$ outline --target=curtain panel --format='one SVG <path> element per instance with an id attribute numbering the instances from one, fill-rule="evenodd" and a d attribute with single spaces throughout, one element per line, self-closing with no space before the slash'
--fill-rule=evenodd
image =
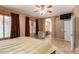
<path id="1" fill-rule="evenodd" d="M 38 35 L 39 28 L 38 27 L 38 19 L 36 19 L 36 35 Z"/>
<path id="2" fill-rule="evenodd" d="M 30 19 L 31 18 L 27 17 L 25 19 L 25 36 L 30 36 L 30 24 L 29 23 Z"/>
<path id="3" fill-rule="evenodd" d="M 20 28 L 19 19 L 19 15 L 17 14 L 11 13 L 11 38 L 20 37 Z"/>

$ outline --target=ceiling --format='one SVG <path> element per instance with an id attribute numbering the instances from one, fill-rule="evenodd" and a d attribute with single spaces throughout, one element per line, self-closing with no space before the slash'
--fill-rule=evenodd
<path id="1" fill-rule="evenodd" d="M 74 5 L 51 5 L 53 6 L 52 9 L 53 12 L 51 13 L 47 13 L 43 15 L 39 15 L 41 14 L 38 12 L 34 12 L 35 8 L 35 6 L 33 5 L 3 5 L 1 6 L 12 10 L 21 12 L 22 13 L 26 14 L 30 16 L 33 16 L 39 18 L 48 17 L 57 16 L 61 14 L 69 13 L 73 11 Z"/>

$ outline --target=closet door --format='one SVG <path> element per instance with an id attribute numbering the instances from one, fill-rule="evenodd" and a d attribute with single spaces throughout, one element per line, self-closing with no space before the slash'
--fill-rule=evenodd
<path id="1" fill-rule="evenodd" d="M 64 21 L 62 19 L 61 21 L 59 17 L 56 17 L 55 22 L 55 38 L 62 39 L 64 39 Z"/>

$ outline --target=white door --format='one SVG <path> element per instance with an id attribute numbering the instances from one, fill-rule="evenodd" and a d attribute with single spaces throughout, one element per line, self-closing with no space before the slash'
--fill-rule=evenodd
<path id="1" fill-rule="evenodd" d="M 64 32 L 65 30 L 64 35 L 66 41 L 70 41 L 71 45 L 71 50 L 73 50 L 75 46 L 74 47 L 75 43 L 75 40 L 74 42 L 75 38 L 75 20 L 74 19 L 76 18 L 72 17 L 71 20 L 65 20 L 64 23 Z"/>
<path id="2" fill-rule="evenodd" d="M 66 41 L 71 41 L 71 33 L 72 35 L 71 30 L 71 20 L 65 20 L 64 23 L 64 36 Z"/>
<path id="3" fill-rule="evenodd" d="M 71 49 L 72 51 L 75 47 L 75 17 L 72 17 L 71 20 Z"/>

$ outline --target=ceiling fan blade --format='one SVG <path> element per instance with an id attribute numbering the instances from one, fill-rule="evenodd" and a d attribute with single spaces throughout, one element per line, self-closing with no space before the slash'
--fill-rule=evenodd
<path id="1" fill-rule="evenodd" d="M 47 8 L 52 8 L 52 5 L 48 5 Z"/>
<path id="2" fill-rule="evenodd" d="M 33 11 L 36 12 L 38 12 L 38 10 Z"/>
<path id="3" fill-rule="evenodd" d="M 34 5 L 38 8 L 40 8 L 40 5 Z"/>
<path id="4" fill-rule="evenodd" d="M 52 8 L 47 8 L 47 11 L 52 11 Z"/>
<path id="5" fill-rule="evenodd" d="M 52 13 L 52 11 L 48 11 L 46 12 Z"/>
<path id="6" fill-rule="evenodd" d="M 41 6 L 43 9 L 45 5 L 41 5 Z"/>

